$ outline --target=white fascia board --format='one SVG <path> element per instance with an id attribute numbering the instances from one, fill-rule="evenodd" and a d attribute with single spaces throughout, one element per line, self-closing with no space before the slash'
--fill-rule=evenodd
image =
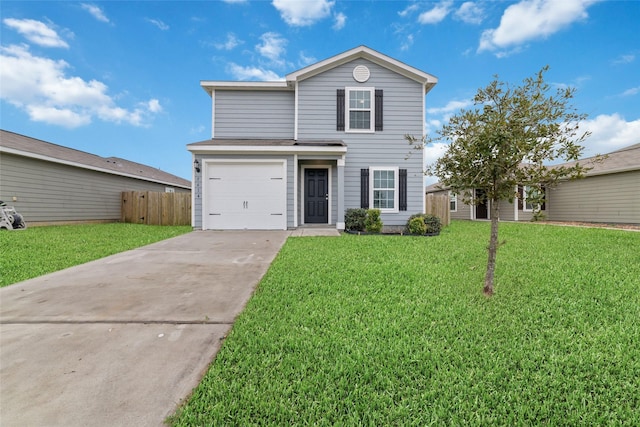
<path id="1" fill-rule="evenodd" d="M 156 180 L 142 176 L 119 172 L 109 169 L 102 168 L 71 161 L 64 160 L 38 154 L 23 151 L 5 147 L 0 147 L 0 151 L 7 153 L 54 163 L 66 165 L 88 170 L 96 171 L 113 175 L 121 176 L 151 182 L 169 186 L 187 189 L 191 189 L 191 187 L 160 180 Z"/>
<path id="2" fill-rule="evenodd" d="M 293 90 L 285 80 L 279 81 L 258 82 L 252 81 L 248 82 L 230 81 L 201 81 L 200 84 L 203 89 L 209 94 L 214 90 L 218 89 L 235 90 L 281 90 L 286 89 Z"/>
<path id="3" fill-rule="evenodd" d="M 214 145 L 210 146 L 200 146 L 187 149 L 193 153 L 198 154 L 216 153 L 235 154 L 273 153 L 284 154 L 306 154 L 310 153 L 327 154 L 336 154 L 341 155 L 347 153 L 347 147 L 317 146 L 312 146 L 308 147 L 302 146 L 274 146 L 270 147 L 262 146 L 247 146 Z"/>

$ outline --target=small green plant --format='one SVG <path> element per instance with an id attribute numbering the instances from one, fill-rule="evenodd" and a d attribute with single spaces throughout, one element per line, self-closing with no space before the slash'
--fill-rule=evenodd
<path id="1" fill-rule="evenodd" d="M 368 209 L 366 213 L 365 225 L 365 229 L 367 232 L 378 233 L 382 230 L 383 223 L 380 217 L 380 209 Z"/>
<path id="2" fill-rule="evenodd" d="M 411 234 L 438 234 L 441 230 L 441 222 L 439 217 L 429 214 L 414 214 L 409 217 L 406 227 L 405 226 L 405 231 Z M 418 223 L 420 220 L 424 225 L 424 231 L 419 231 L 423 229 Z"/>
<path id="3" fill-rule="evenodd" d="M 365 231 L 365 221 L 367 214 L 366 209 L 360 208 L 350 208 L 345 211 L 345 227 L 347 231 Z"/>
<path id="4" fill-rule="evenodd" d="M 426 225 L 422 218 L 420 217 L 414 217 L 408 221 L 408 232 L 411 234 L 416 234 L 421 235 L 426 233 Z"/>
<path id="5" fill-rule="evenodd" d="M 438 234 L 441 230 L 441 222 L 439 217 L 430 214 L 426 214 L 423 216 L 423 220 L 426 226 L 426 234 Z"/>

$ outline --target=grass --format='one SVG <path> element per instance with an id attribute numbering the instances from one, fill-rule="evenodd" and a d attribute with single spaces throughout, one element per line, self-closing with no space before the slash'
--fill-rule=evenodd
<path id="1" fill-rule="evenodd" d="M 353 236 L 288 239 L 191 398 L 169 421 L 175 426 L 244 425 L 640 425 L 640 233 L 610 230 L 504 223 L 500 225 L 500 240 L 507 240 L 498 253 L 495 296 L 488 300 L 482 293 L 489 223 L 455 222 L 437 237 Z"/>
<path id="2" fill-rule="evenodd" d="M 12 231 L 0 230 L 0 287 L 5 286 L 73 266 L 189 232 L 192 228 L 188 226 L 151 226 L 135 224 L 112 223 L 103 224 L 33 227 L 22 230 Z"/>

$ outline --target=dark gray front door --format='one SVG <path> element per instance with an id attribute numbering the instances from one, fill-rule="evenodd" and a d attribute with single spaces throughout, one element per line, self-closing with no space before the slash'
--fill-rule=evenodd
<path id="1" fill-rule="evenodd" d="M 475 208 L 476 210 L 476 219 L 488 219 L 488 204 L 484 190 L 475 189 L 476 204 Z"/>
<path id="2" fill-rule="evenodd" d="M 328 169 L 305 169 L 304 180 L 305 189 L 304 200 L 305 205 L 304 216 L 304 223 L 307 224 L 321 223 L 328 224 Z"/>

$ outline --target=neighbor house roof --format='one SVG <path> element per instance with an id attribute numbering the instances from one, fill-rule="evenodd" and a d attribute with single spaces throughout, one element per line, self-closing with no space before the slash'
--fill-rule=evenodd
<path id="1" fill-rule="evenodd" d="M 386 68 L 424 85 L 426 95 L 438 82 L 438 78 L 365 46 L 362 45 L 319 62 L 290 73 L 282 81 L 254 82 L 210 81 L 201 81 L 201 86 L 207 93 L 211 94 L 213 90 L 220 89 L 249 90 L 294 90 L 296 83 L 356 59 L 362 58 Z"/>
<path id="2" fill-rule="evenodd" d="M 191 189 L 191 182 L 187 180 L 155 168 L 116 157 L 110 157 L 106 158 L 85 152 L 47 142 L 4 130 L 0 130 L 0 152 L 12 154 L 93 170 L 111 174 L 134 178 L 187 189 Z"/>
<path id="3" fill-rule="evenodd" d="M 640 170 L 640 143 L 638 143 L 606 154 L 606 158 L 601 162 L 591 164 L 597 156 L 582 159 L 577 162 L 570 162 L 562 164 L 561 166 L 569 166 L 578 163 L 593 168 L 587 172 L 585 176 L 591 176 L 631 171 L 636 170 Z"/>
<path id="4" fill-rule="evenodd" d="M 586 172 L 585 176 L 593 176 L 632 171 L 636 170 L 640 170 L 640 143 L 638 143 L 606 154 L 606 158 L 601 162 L 594 162 L 597 156 L 590 157 L 571 162 L 550 166 L 551 168 L 559 166 L 570 166 L 578 163 L 593 168 Z M 434 184 L 430 185 L 425 188 L 426 193 L 436 192 L 448 189 L 439 182 Z"/>

